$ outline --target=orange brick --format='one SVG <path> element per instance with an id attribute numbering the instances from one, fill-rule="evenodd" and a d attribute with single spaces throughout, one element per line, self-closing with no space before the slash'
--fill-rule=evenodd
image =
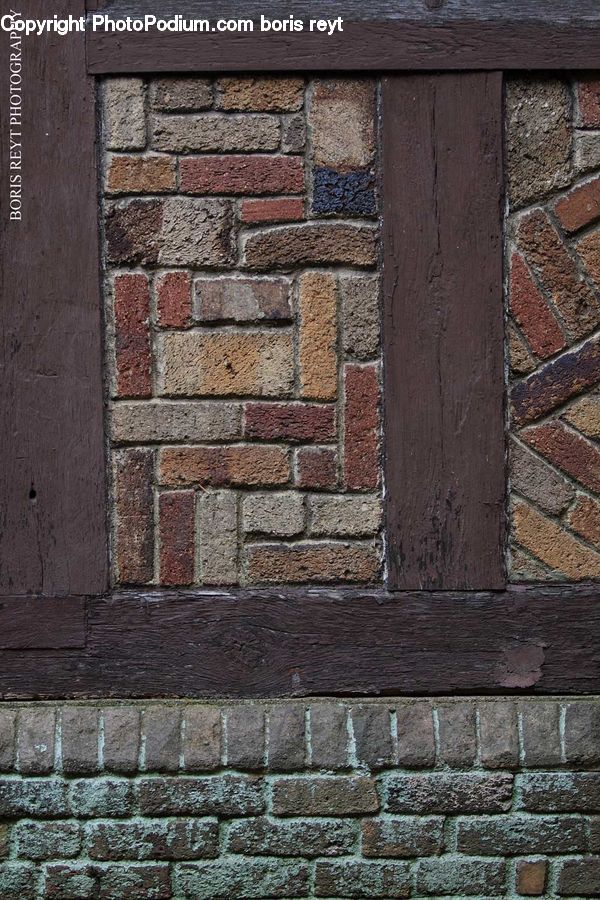
<path id="1" fill-rule="evenodd" d="M 304 273 L 300 279 L 300 311 L 299 356 L 301 395 L 306 398 L 322 400 L 331 400 L 337 397 L 337 296 L 336 281 L 332 275 L 320 273 Z"/>
<path id="2" fill-rule="evenodd" d="M 513 515 L 514 537 L 519 544 L 552 569 L 561 573 L 573 581 L 600 577 L 600 556 L 567 532 L 555 521 L 543 515 L 529 505 L 519 501 L 514 504 Z"/>
<path id="3" fill-rule="evenodd" d="M 176 177 L 175 160 L 171 157 L 156 155 L 158 156 L 112 156 L 109 162 L 107 177 L 107 192 L 113 194 L 138 194 L 145 193 L 152 194 L 167 193 L 176 190 Z"/>
<path id="4" fill-rule="evenodd" d="M 231 77 L 221 78 L 217 83 L 217 91 L 218 95 L 217 106 L 222 109 L 233 111 L 244 111 L 277 112 L 295 111 L 303 107 L 304 97 L 304 81 L 300 78 L 274 77 Z"/>
<path id="5" fill-rule="evenodd" d="M 267 545 L 255 545 L 248 547 L 248 578 L 251 583 L 305 583 L 358 582 L 362 583 L 373 582 L 378 579 L 380 566 L 379 556 L 375 545 L 347 542 L 334 542 L 313 544 L 307 543 Z"/>
<path id="6" fill-rule="evenodd" d="M 247 445 L 235 445 L 231 446 L 208 446 L 168 447 L 162 449 L 160 455 L 159 478 L 161 484 L 175 486 L 199 485 L 221 487 L 234 485 L 241 486 L 262 486 L 286 484 L 290 478 L 289 453 L 285 447 L 266 445 L 257 446 Z"/>
<path id="7" fill-rule="evenodd" d="M 583 495 L 579 495 L 575 505 L 570 511 L 568 517 L 568 522 L 571 528 L 591 544 L 600 549 L 600 503 L 590 498 Z"/>

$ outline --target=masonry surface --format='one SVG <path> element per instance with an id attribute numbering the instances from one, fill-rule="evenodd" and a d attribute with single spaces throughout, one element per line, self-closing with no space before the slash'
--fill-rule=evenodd
<path id="1" fill-rule="evenodd" d="M 380 355 L 377 214 L 377 84 L 371 79 L 227 78 L 212 80 L 177 77 L 146 81 L 135 78 L 110 79 L 103 84 L 104 202 L 110 430 L 113 486 L 113 578 L 118 584 L 203 585 L 352 582 L 377 584 L 381 576 Z"/>

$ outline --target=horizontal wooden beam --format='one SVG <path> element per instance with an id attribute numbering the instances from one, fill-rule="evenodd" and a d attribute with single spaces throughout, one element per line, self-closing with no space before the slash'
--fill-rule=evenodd
<path id="1" fill-rule="evenodd" d="M 83 597 L 43 598 L 14 597 L 16 598 L 0 598 L 0 650 L 11 649 L 21 650 L 83 648 L 86 644 L 86 601 Z"/>
<path id="2" fill-rule="evenodd" d="M 600 19 L 599 15 L 596 20 L 577 24 L 535 20 L 515 21 L 497 20 L 493 21 L 451 20 L 441 22 L 385 20 L 379 21 L 347 21 L 342 31 L 329 35 L 313 32 L 275 34 L 256 31 L 245 33 L 175 33 L 166 31 L 126 32 L 86 31 L 88 72 L 95 74 L 153 72 L 170 71 L 174 72 L 327 71 L 459 70 L 568 69 L 575 70 L 600 68 Z"/>
<path id="3" fill-rule="evenodd" d="M 177 592 L 125 592 L 87 600 L 87 640 L 85 650 L 0 650 L 0 694 L 3 698 L 146 697 L 295 697 L 326 695 L 396 695 L 529 692 L 577 694 L 600 691 L 600 585 L 562 586 L 535 585 L 494 593 L 388 593 L 383 591 L 310 589 Z M 31 621 L 31 631 L 45 628 L 40 606 Z"/>

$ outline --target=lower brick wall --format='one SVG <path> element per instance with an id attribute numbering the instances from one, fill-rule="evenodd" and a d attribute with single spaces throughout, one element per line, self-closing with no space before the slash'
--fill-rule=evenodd
<path id="1" fill-rule="evenodd" d="M 332 700 L 214 705 L 193 702 L 5 704 L 0 708 L 0 893 L 2 900 L 34 898 L 135 898 L 458 897 L 600 897 L 600 699 L 498 700 Z"/>

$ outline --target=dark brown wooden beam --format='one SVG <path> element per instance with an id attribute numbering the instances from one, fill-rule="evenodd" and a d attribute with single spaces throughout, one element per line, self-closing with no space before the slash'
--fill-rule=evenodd
<path id="1" fill-rule="evenodd" d="M 503 554 L 505 517 L 502 243 L 502 78 L 500 73 L 460 73 L 456 74 L 387 76 L 382 82 L 382 168 L 384 288 L 384 389 L 388 586 L 393 589 L 489 590 L 505 587 Z"/>
<path id="2" fill-rule="evenodd" d="M 101 353 L 101 317 L 98 251 L 98 214 L 95 153 L 94 79 L 85 75 L 84 34 L 23 38 L 20 77 L 21 115 L 13 114 L 14 139 L 22 153 L 22 168 L 10 167 L 9 72 L 9 36 L 3 32 L 2 77 L 5 85 L 0 142 L 0 155 L 4 169 L 0 187 L 0 594 L 89 594 L 107 590 L 107 555 Z M 51 14 L 82 16 L 84 0 L 56 0 Z M 27 6 L 27 17 L 44 17 L 49 12 L 45 0 L 33 0 Z M 21 220 L 10 219 L 10 191 L 21 190 Z M 21 177 L 11 182 L 8 175 Z"/>
<path id="3" fill-rule="evenodd" d="M 390 593 L 374 590 L 249 590 L 234 592 L 127 592 L 87 601 L 88 631 L 86 650 L 5 650 L 0 653 L 0 694 L 3 698 L 60 697 L 271 697 L 331 695 L 401 695 L 512 692 L 577 694 L 600 691 L 600 586 L 562 586 L 533 585 L 495 593 Z M 32 630 L 43 628 L 43 617 L 32 619 Z"/>
<path id="4" fill-rule="evenodd" d="M 84 648 L 86 644 L 86 600 L 80 597 L 43 598 L 15 597 L 17 598 L 0 598 L 0 650 L 16 650 Z"/>

